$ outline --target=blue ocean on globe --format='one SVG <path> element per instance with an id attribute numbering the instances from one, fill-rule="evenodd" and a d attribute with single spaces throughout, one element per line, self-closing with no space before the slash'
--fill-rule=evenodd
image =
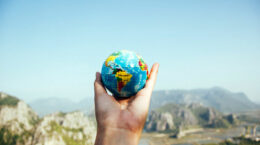
<path id="1" fill-rule="evenodd" d="M 134 95 L 145 86 L 146 81 L 148 78 L 148 67 L 146 63 L 144 62 L 143 58 L 134 52 L 125 50 L 121 50 L 113 53 L 107 58 L 102 67 L 101 74 L 102 81 L 105 86 L 114 96 L 119 97 L 130 97 Z"/>

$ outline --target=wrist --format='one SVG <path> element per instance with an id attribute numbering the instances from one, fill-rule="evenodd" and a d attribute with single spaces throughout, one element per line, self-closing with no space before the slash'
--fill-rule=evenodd
<path id="1" fill-rule="evenodd" d="M 120 128 L 102 128 L 98 127 L 97 134 L 96 138 L 95 145 L 138 145 L 139 140 L 141 133 L 142 132 L 134 132 L 126 129 Z"/>

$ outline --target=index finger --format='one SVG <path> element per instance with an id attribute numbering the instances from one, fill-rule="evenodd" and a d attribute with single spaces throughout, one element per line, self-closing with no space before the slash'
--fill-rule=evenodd
<path id="1" fill-rule="evenodd" d="M 149 78 L 146 83 L 145 87 L 138 92 L 135 96 L 131 98 L 131 104 L 129 108 L 133 108 L 133 110 L 137 110 L 140 114 L 146 114 L 149 108 L 150 101 L 153 89 L 154 86 L 156 81 L 159 65 L 158 63 L 155 63 L 152 68 L 150 74 Z"/>

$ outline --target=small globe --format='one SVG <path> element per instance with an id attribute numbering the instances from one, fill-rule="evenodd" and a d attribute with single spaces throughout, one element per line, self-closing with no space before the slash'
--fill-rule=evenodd
<path id="1" fill-rule="evenodd" d="M 134 52 L 125 50 L 121 50 L 113 53 L 108 57 L 104 63 L 102 68 L 101 75 L 102 81 L 104 85 L 114 96 L 119 97 L 130 97 L 134 95 L 140 90 L 143 88 L 148 78 L 148 67 L 141 56 L 138 55 Z"/>

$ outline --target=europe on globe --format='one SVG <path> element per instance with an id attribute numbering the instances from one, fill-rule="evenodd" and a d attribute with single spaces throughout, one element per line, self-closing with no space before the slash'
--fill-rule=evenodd
<path id="1" fill-rule="evenodd" d="M 130 97 L 134 95 L 140 90 L 143 88 L 148 78 L 148 67 L 146 63 L 144 61 L 142 57 L 134 52 L 126 50 L 122 50 L 113 53 L 106 59 L 102 67 L 101 74 L 101 78 L 104 85 L 115 97 Z"/>

